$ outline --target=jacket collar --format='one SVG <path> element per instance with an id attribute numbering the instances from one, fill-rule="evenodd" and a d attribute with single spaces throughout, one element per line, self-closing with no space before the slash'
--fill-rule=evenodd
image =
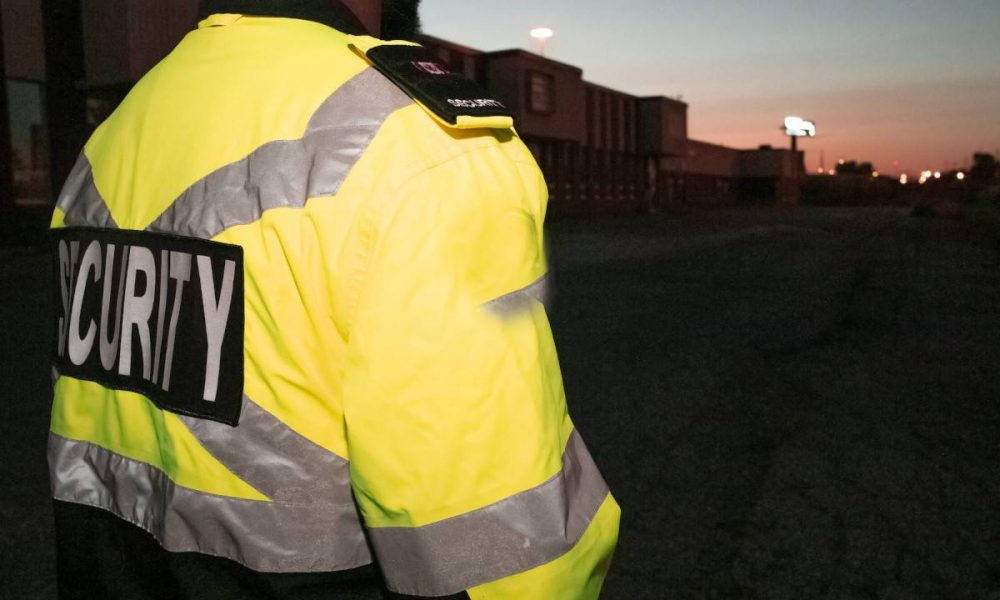
<path id="1" fill-rule="evenodd" d="M 212 14 L 229 13 L 257 16 L 294 18 L 319 22 L 345 33 L 356 35 L 366 34 L 362 25 L 352 12 L 339 2 L 332 0 L 204 0 L 200 1 L 199 21 Z"/>

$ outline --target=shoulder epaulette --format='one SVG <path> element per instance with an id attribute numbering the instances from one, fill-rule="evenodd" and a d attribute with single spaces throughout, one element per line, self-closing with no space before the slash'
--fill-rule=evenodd
<path id="1" fill-rule="evenodd" d="M 513 117 L 510 111 L 477 83 L 453 72 L 427 49 L 417 44 L 401 41 L 386 42 L 372 37 L 350 36 L 350 45 L 353 50 L 363 56 L 368 62 L 426 109 L 429 113 L 449 127 L 464 129 L 484 128 L 507 129 L 513 127 Z"/>

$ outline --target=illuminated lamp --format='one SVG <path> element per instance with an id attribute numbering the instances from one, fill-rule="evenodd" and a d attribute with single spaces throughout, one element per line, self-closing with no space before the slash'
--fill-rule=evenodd
<path id="1" fill-rule="evenodd" d="M 545 55 L 545 49 L 547 40 L 553 37 L 554 33 L 552 29 L 547 27 L 539 27 L 531 30 L 530 35 L 539 42 L 539 54 L 544 57 Z"/>
<path id="2" fill-rule="evenodd" d="M 799 137 L 816 137 L 816 126 L 814 122 L 795 116 L 787 116 L 784 121 L 785 134 L 791 138 L 791 148 L 793 152 L 797 152 L 797 141 Z"/>

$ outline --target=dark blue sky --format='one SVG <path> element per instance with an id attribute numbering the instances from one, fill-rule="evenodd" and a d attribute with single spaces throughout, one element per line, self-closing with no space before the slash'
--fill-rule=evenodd
<path id="1" fill-rule="evenodd" d="M 529 29 L 544 24 L 557 32 L 547 48 L 550 57 L 583 67 L 586 79 L 640 95 L 682 95 L 689 107 L 691 137 L 738 147 L 787 143 L 778 127 L 786 113 L 816 120 L 820 137 L 803 142 L 809 168 L 817 168 L 822 150 L 828 168 L 840 157 L 874 161 L 885 173 L 963 166 L 977 149 L 996 153 L 1000 147 L 1000 0 L 923 1 L 919 0 L 738 1 L 650 0 L 507 0 L 493 3 L 450 0 L 424 0 L 422 16 L 427 33 L 485 50 L 532 46 Z"/>

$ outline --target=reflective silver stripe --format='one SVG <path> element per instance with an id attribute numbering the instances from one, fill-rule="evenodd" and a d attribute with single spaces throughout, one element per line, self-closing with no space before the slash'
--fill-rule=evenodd
<path id="1" fill-rule="evenodd" d="M 546 304 L 549 298 L 550 289 L 549 282 L 549 276 L 547 273 L 530 285 L 522 289 L 500 297 L 485 304 L 484 308 L 493 313 L 500 316 L 506 316 L 518 313 L 526 310 L 535 302 Z"/>
<path id="2" fill-rule="evenodd" d="M 423 596 L 442 596 L 461 592 L 477 585 L 525 571 L 558 558 L 575 546 L 610 492 L 578 433 L 573 431 L 564 453 L 562 471 L 542 485 L 476 511 L 418 528 L 393 527 L 369 529 L 369 535 L 390 589 L 399 593 Z"/>
<path id="3" fill-rule="evenodd" d="M 114 228 L 118 227 L 111 215 L 107 204 L 98 191 L 95 184 L 91 165 L 85 154 L 81 152 L 60 193 L 56 205 L 65 215 L 65 225 L 70 227 L 81 226 L 108 228 Z"/>
<path id="4" fill-rule="evenodd" d="M 274 501 L 302 504 L 326 502 L 345 505 L 353 503 L 348 461 L 330 452 L 299 434 L 244 395 L 243 405 L 239 426 L 235 428 L 213 421 L 182 416 L 179 417 L 204 447 L 238 477 Z"/>
<path id="5" fill-rule="evenodd" d="M 412 104 L 413 100 L 377 71 L 369 68 L 342 85 L 324 102 L 310 120 L 303 138 L 296 140 L 280 140 L 267 143 L 242 160 L 225 166 L 201 179 L 187 190 L 148 227 L 149 231 L 209 239 L 231 227 L 255 222 L 269 209 L 284 207 L 302 208 L 309 198 L 335 194 L 389 115 L 399 109 Z"/>
<path id="6" fill-rule="evenodd" d="M 129 459 L 92 444 L 68 439 L 49 433 L 49 457 L 54 499 L 102 508 L 148 531 L 168 550 L 178 552 L 192 551 L 229 558 L 260 572 L 309 572 L 347 570 L 370 563 L 371 559 L 364 535 L 358 523 L 354 504 L 260 502 L 210 495 L 178 486 L 163 473 L 150 465 Z"/>

